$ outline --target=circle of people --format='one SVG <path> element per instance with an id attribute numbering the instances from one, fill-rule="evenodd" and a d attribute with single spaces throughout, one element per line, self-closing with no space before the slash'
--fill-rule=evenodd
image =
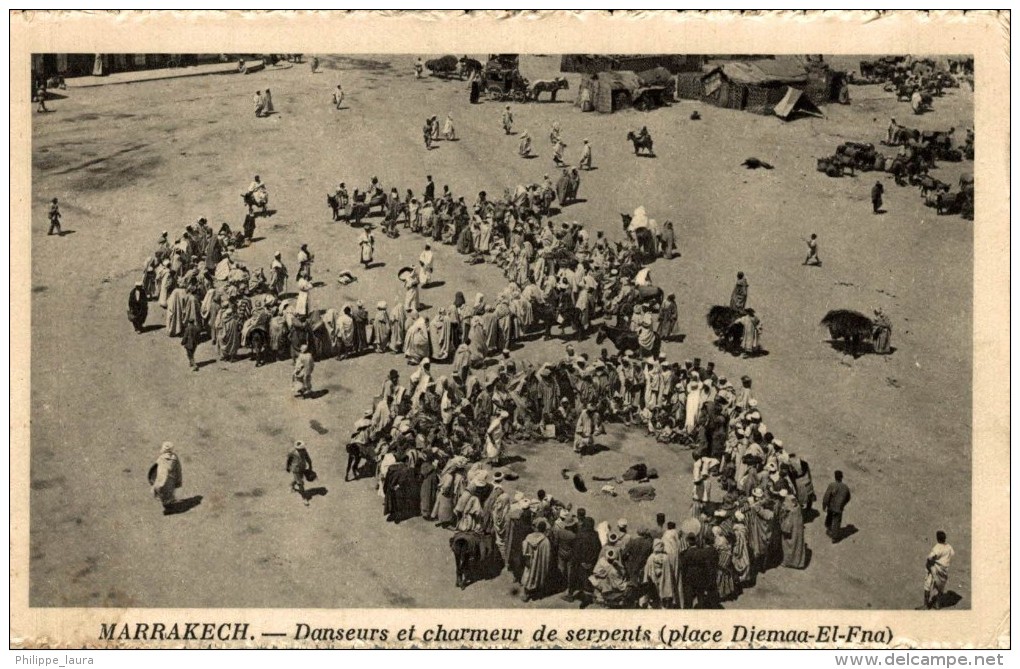
<path id="1" fill-rule="evenodd" d="M 780 565 L 797 569 L 805 568 L 804 518 L 816 499 L 809 465 L 769 432 L 746 375 L 739 390 L 698 359 L 672 365 L 661 359 L 637 360 L 629 351 L 613 356 L 604 350 L 594 361 L 568 347 L 562 360 L 537 366 L 504 353 L 492 374 L 471 368 L 435 378 L 430 359 L 423 360 L 404 385 L 397 370 L 390 371 L 372 405 L 354 425 L 348 448 L 347 479 L 372 471 L 387 519 L 398 523 L 418 515 L 454 531 L 453 542 L 464 542 L 476 561 L 474 575 L 492 577 L 508 569 L 525 602 L 561 592 L 565 600 L 611 607 L 713 608 L 754 584 L 761 573 Z M 597 524 L 583 509 L 539 491 L 534 495 L 510 487 L 516 475 L 507 465 L 506 448 L 513 443 L 550 439 L 572 444 L 575 453 L 588 454 L 609 421 L 644 427 L 665 442 L 676 429 L 693 452 L 691 512 L 678 524 L 659 513 L 656 527 L 635 529 L 625 519 Z M 640 463 L 594 493 L 616 496 L 616 485 L 633 481 L 630 498 L 639 501 L 657 473 Z M 583 476 L 573 475 L 573 491 L 588 492 Z M 661 429 L 655 417 L 667 416 L 672 428 Z"/>
<path id="2" fill-rule="evenodd" d="M 310 393 L 313 362 L 330 354 L 343 358 L 369 351 L 403 354 L 416 368 L 407 391 L 392 370 L 380 398 L 356 426 L 349 447 L 348 475 L 358 475 L 362 459 L 373 464 L 387 515 L 394 520 L 420 514 L 498 548 L 482 552 L 489 563 L 497 552 L 521 585 L 524 598 L 545 597 L 561 585 L 569 599 L 610 605 L 715 606 L 776 564 L 799 568 L 805 563 L 802 509 L 809 508 L 815 498 L 807 463 L 784 450 L 763 425 L 746 376 L 739 391 L 698 360 L 673 365 L 657 352 L 657 342 L 674 334 L 678 315 L 673 295 L 662 304 L 657 319 L 640 305 L 640 283 L 651 283 L 643 263 L 660 256 L 673 257 L 675 245 L 670 225 L 649 242 L 629 229 L 626 244 L 612 244 L 599 231 L 593 240 L 582 225 L 541 220 L 549 212 L 540 187 L 525 188 L 499 202 L 489 202 L 482 191 L 470 211 L 445 188 L 441 198 L 431 198 L 429 177 L 423 207 L 406 218 L 405 228 L 432 237 L 452 219 L 459 251 L 500 266 L 510 282 L 492 304 L 480 292 L 470 304 L 461 293 L 431 321 L 419 312 L 419 290 L 431 282 L 435 257 L 427 244 L 416 267 L 400 271 L 404 294 L 391 310 L 381 301 L 371 318 L 360 301 L 339 311 L 311 309 L 313 255 L 304 244 L 298 254 L 297 297 L 285 299 L 288 272 L 277 252 L 268 278 L 235 259 L 232 251 L 252 241 L 254 224 L 235 234 L 225 222 L 215 235 L 205 218 L 190 226 L 171 245 L 163 232 L 129 300 L 129 320 L 142 332 L 149 298 L 165 307 L 166 334 L 180 337 L 194 369 L 194 348 L 207 330 L 223 359 L 232 361 L 258 328 L 265 327 L 268 359 L 289 353 L 295 363 L 294 392 L 301 397 Z M 594 527 L 593 519 L 541 493 L 534 500 L 505 491 L 504 448 L 515 440 L 551 438 L 572 442 L 577 453 L 588 453 L 607 420 L 643 426 L 660 440 L 693 448 L 695 481 L 691 514 L 679 531 L 673 521 L 629 536 L 625 521 Z M 606 349 L 590 364 L 585 354 L 540 367 L 514 361 L 509 347 L 537 325 L 572 327 L 581 338 L 597 314 L 616 314 L 616 326 L 634 332 L 636 345 L 610 356 Z M 371 265 L 374 241 L 368 227 L 361 232 L 362 264 Z M 452 374 L 434 380 L 430 365 L 452 358 Z M 498 356 L 497 373 L 486 381 L 480 374 L 490 356 Z M 584 551 L 585 531 L 596 529 L 598 552 Z M 344 270 L 340 282 L 355 280 Z"/>

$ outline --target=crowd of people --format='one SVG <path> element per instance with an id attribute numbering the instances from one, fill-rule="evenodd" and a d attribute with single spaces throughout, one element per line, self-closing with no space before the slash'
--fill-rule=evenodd
<path id="1" fill-rule="evenodd" d="M 137 331 L 143 331 L 149 299 L 163 307 L 167 335 L 180 337 L 194 369 L 194 349 L 207 331 L 223 359 L 232 360 L 258 323 L 266 323 L 269 350 L 287 352 L 294 362 L 294 394 L 309 396 L 313 366 L 325 350 L 342 358 L 368 351 L 401 353 L 416 368 L 406 389 L 394 369 L 386 380 L 380 397 L 356 426 L 350 445 L 349 473 L 356 475 L 363 459 L 373 464 L 387 515 L 397 521 L 418 514 L 477 539 L 481 563 L 507 565 L 528 599 L 564 590 L 566 598 L 612 606 L 717 606 L 773 566 L 804 567 L 803 513 L 814 501 L 809 468 L 764 427 L 747 377 L 739 389 L 698 360 L 670 364 L 654 344 L 674 332 L 677 316 L 672 295 L 656 314 L 643 308 L 638 284 L 650 279 L 640 260 L 641 244 L 634 234 L 623 244 L 612 244 L 599 232 L 593 240 L 581 224 L 547 221 L 528 198 L 492 203 L 481 193 L 469 213 L 470 253 L 501 267 L 509 283 L 491 303 L 480 292 L 470 304 L 461 293 L 430 320 L 419 312 L 419 290 L 431 281 L 435 267 L 431 247 L 427 243 L 417 265 L 400 273 L 404 293 L 391 309 L 381 301 L 372 317 L 360 301 L 341 310 L 311 308 L 313 254 L 304 244 L 298 252 L 297 296 L 285 298 L 289 276 L 278 252 L 267 276 L 261 269 L 251 273 L 231 252 L 246 239 L 225 225 L 215 234 L 205 219 L 187 227 L 172 245 L 163 233 L 129 299 L 129 316 Z M 620 421 L 692 450 L 694 481 L 689 518 L 630 534 L 625 522 L 595 527 L 593 518 L 540 492 L 533 500 L 507 487 L 506 448 L 521 440 L 553 439 L 568 443 L 581 455 L 589 453 L 608 421 Z M 606 348 L 594 361 L 568 347 L 565 360 L 539 366 L 512 358 L 511 346 L 537 323 L 571 325 L 583 337 L 595 316 L 616 316 L 616 327 L 633 334 L 612 356 Z M 404 224 L 421 235 L 437 228 L 435 209 L 452 211 L 464 205 L 446 189 Z M 450 375 L 434 379 L 431 364 L 453 360 Z M 494 375 L 484 373 L 492 356 L 497 356 Z M 735 300 L 747 299 L 745 285 Z M 660 237 L 654 247 L 665 254 Z"/>
<path id="2" fill-rule="evenodd" d="M 803 522 L 813 517 L 814 489 L 809 465 L 770 433 L 753 393 L 751 378 L 742 377 L 739 389 L 699 359 L 671 365 L 664 358 L 637 360 L 629 350 L 612 356 L 605 350 L 593 361 L 568 345 L 564 359 L 538 366 L 505 352 L 492 372 L 467 368 L 436 377 L 431 361 L 425 358 L 405 382 L 391 369 L 374 401 L 354 427 L 349 444 L 348 477 L 372 468 L 387 519 L 400 522 L 419 515 L 468 538 L 477 549 L 477 574 L 508 569 L 526 601 L 562 592 L 565 599 L 611 606 L 714 607 L 755 583 L 758 575 L 780 565 L 801 570 L 807 563 Z M 504 465 L 513 443 L 549 439 L 571 445 L 582 456 L 589 453 L 607 421 L 625 423 L 659 435 L 661 422 L 682 433 L 693 458 L 691 508 L 676 512 L 679 526 L 661 513 L 656 528 L 631 528 L 625 520 L 599 524 L 575 503 L 511 488 L 512 470 Z M 641 487 L 655 474 L 642 467 L 623 476 Z M 588 489 L 575 474 L 571 495 Z"/>

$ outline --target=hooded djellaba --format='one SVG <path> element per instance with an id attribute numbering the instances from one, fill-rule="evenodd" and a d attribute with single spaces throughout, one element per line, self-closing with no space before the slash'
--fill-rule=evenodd
<path id="1" fill-rule="evenodd" d="M 521 581 L 523 589 L 522 600 L 527 601 L 537 599 L 546 594 L 550 572 L 551 554 L 551 545 L 546 533 L 548 529 L 548 523 L 544 518 L 540 518 L 535 521 L 532 532 L 525 537 L 522 547 L 524 562 L 524 570 Z"/>
<path id="2" fill-rule="evenodd" d="M 176 490 L 183 486 L 183 477 L 181 463 L 174 450 L 172 442 L 164 442 L 154 465 L 155 472 L 151 482 L 153 495 L 162 503 L 164 515 L 169 515 L 172 511 L 176 498 Z"/>
<path id="3" fill-rule="evenodd" d="M 678 586 L 670 558 L 666 551 L 666 545 L 662 539 L 653 539 L 652 553 L 646 560 L 643 573 L 643 582 L 650 586 L 649 590 L 661 608 L 673 608 L 680 599 Z"/>
<path id="4" fill-rule="evenodd" d="M 448 361 L 453 351 L 453 344 L 452 327 L 445 307 L 440 307 L 437 315 L 433 320 L 431 324 L 431 340 L 432 352 L 431 359 L 436 362 L 443 363 Z"/>

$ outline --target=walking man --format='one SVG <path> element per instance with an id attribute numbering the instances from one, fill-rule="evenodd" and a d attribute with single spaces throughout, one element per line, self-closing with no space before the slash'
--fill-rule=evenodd
<path id="1" fill-rule="evenodd" d="M 297 275 L 297 278 L 304 278 L 310 281 L 312 280 L 311 267 L 314 260 L 314 256 L 308 249 L 306 244 L 302 244 L 299 250 L 297 258 L 299 267 Z"/>
<path id="2" fill-rule="evenodd" d="M 442 132 L 445 141 L 453 141 L 456 139 L 456 135 L 451 112 L 448 112 Z"/>
<path id="3" fill-rule="evenodd" d="M 430 151 L 432 144 L 432 121 L 430 116 L 426 120 L 422 130 L 423 134 L 423 139 L 426 149 Z"/>
<path id="4" fill-rule="evenodd" d="M 431 175 L 426 175 L 426 184 L 424 190 L 423 198 L 423 202 L 431 202 L 435 200 L 435 184 Z"/>
<path id="5" fill-rule="evenodd" d="M 367 270 L 372 264 L 374 256 L 374 237 L 366 226 L 362 231 L 362 235 L 359 241 L 360 251 L 360 261 Z"/>
<path id="6" fill-rule="evenodd" d="M 332 97 L 334 105 L 337 110 L 341 109 L 341 105 L 343 101 L 344 96 L 344 92 L 342 88 L 341 84 L 337 84 L 335 92 L 334 90 Z"/>
<path id="7" fill-rule="evenodd" d="M 169 441 L 163 443 L 155 464 L 150 469 L 150 483 L 152 487 L 153 496 L 160 500 L 163 507 L 163 515 L 172 515 L 176 499 L 176 490 L 182 486 L 183 482 L 182 469 L 180 461 L 173 449 L 173 444 Z"/>
<path id="8" fill-rule="evenodd" d="M 520 157 L 529 158 L 531 155 L 531 139 L 527 130 L 522 132 L 518 151 Z"/>
<path id="9" fill-rule="evenodd" d="M 263 112 L 265 107 L 265 101 L 261 91 L 257 91 L 253 99 L 253 102 L 255 110 L 255 116 L 258 118 L 262 117 Z"/>
<path id="10" fill-rule="evenodd" d="M 826 514 L 825 526 L 827 535 L 832 539 L 832 543 L 837 543 L 842 534 L 842 517 L 844 509 L 851 499 L 850 489 L 843 481 L 843 471 L 837 470 L 834 474 L 834 480 L 827 488 L 822 501 L 822 507 Z"/>
<path id="11" fill-rule="evenodd" d="M 277 251 L 271 264 L 271 272 L 272 274 L 270 288 L 273 293 L 278 297 L 286 291 L 286 286 L 288 275 L 288 271 L 282 260 L 282 256 L 281 252 Z"/>
<path id="12" fill-rule="evenodd" d="M 188 361 L 192 371 L 198 371 L 198 367 L 194 358 L 195 352 L 199 343 L 201 332 L 199 327 L 194 318 L 189 318 L 188 322 L 185 324 L 181 339 L 181 343 L 185 350 L 187 355 Z"/>
<path id="13" fill-rule="evenodd" d="M 746 308 L 748 295 L 748 283 L 743 272 L 738 271 L 735 285 L 731 294 L 730 307 L 737 310 L 742 310 Z"/>
<path id="14" fill-rule="evenodd" d="M 48 215 L 50 224 L 48 235 L 53 235 L 55 230 L 57 235 L 61 235 L 61 228 L 60 221 L 61 215 L 58 203 L 58 198 L 53 198 L 51 204 Z"/>
<path id="15" fill-rule="evenodd" d="M 583 140 L 582 155 L 579 162 L 579 168 L 587 171 L 592 169 L 592 155 L 589 141 L 587 138 Z"/>
<path id="16" fill-rule="evenodd" d="M 564 160 L 564 151 L 567 145 L 561 140 L 559 140 L 555 148 L 553 158 L 555 164 L 561 167 L 565 165 Z"/>
<path id="17" fill-rule="evenodd" d="M 574 452 L 578 454 L 583 454 L 585 450 L 593 444 L 594 426 L 591 415 L 592 407 L 590 403 L 586 403 L 582 405 L 575 427 L 574 438 Z"/>
<path id="18" fill-rule="evenodd" d="M 136 333 L 142 333 L 148 312 L 148 297 L 143 286 L 143 282 L 139 281 L 134 286 L 129 296 L 128 307 L 128 317 L 133 326 Z"/>
<path id="19" fill-rule="evenodd" d="M 871 199 L 873 207 L 873 214 L 877 214 L 881 213 L 881 208 L 883 203 L 882 198 L 884 191 L 884 187 L 880 181 L 876 181 L 875 185 L 871 188 Z"/>
<path id="20" fill-rule="evenodd" d="M 305 493 L 304 484 L 307 476 L 310 480 L 315 480 L 309 475 L 313 470 L 312 462 L 304 444 L 302 441 L 295 441 L 294 446 L 288 453 L 286 463 L 286 471 L 292 474 L 291 490 L 300 494 L 305 505 L 309 506 L 309 500 Z"/>
<path id="21" fill-rule="evenodd" d="M 506 135 L 510 135 L 512 130 L 513 121 L 513 117 L 509 105 L 507 105 L 504 110 L 502 116 L 502 124 L 504 131 Z"/>
<path id="22" fill-rule="evenodd" d="M 306 398 L 312 390 L 312 383 L 311 379 L 314 366 L 314 359 L 309 349 L 307 344 L 302 344 L 300 348 L 300 354 L 296 357 L 294 370 L 292 378 L 293 384 L 294 396 L 299 397 Z"/>
<path id="23" fill-rule="evenodd" d="M 940 530 L 936 534 L 936 543 L 929 554 L 926 561 L 926 568 L 927 572 L 924 587 L 924 609 L 941 609 L 941 598 L 945 590 L 949 575 L 948 571 L 951 561 L 955 554 L 954 549 L 947 542 L 946 532 Z"/>
<path id="24" fill-rule="evenodd" d="M 812 264 L 820 267 L 822 263 L 818 254 L 818 249 L 817 234 L 811 234 L 810 239 L 806 240 L 805 241 L 808 247 L 808 254 L 803 264 L 804 265 Z"/>
<path id="25" fill-rule="evenodd" d="M 50 111 L 45 106 L 46 93 L 45 89 L 41 84 L 36 93 L 37 113 L 42 113 Z"/>

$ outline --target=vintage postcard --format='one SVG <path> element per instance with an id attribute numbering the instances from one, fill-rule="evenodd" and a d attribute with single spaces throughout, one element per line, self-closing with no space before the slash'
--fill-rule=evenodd
<path id="1" fill-rule="evenodd" d="M 19 648 L 290 648 L 629 647 L 1002 648 L 1008 646 L 1009 13 L 443 12 L 179 12 L 19 12 L 11 14 L 11 646 Z"/>

